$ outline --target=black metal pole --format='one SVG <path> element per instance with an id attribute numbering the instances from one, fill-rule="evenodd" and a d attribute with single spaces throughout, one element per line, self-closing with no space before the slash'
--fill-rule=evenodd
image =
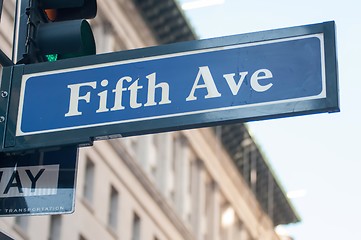
<path id="1" fill-rule="evenodd" d="M 0 64 L 3 66 L 10 66 L 14 65 L 14 64 L 0 48 Z M 0 0 L 0 20 L 1 22 L 1 18 L 3 6 L 3 0 Z"/>
<path id="2" fill-rule="evenodd" d="M 3 0 L 0 0 L 0 21 L 1 19 L 2 12 L 3 4 Z"/>

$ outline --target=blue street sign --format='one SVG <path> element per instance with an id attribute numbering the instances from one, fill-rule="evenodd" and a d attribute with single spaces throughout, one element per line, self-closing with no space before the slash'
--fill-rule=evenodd
<path id="1" fill-rule="evenodd" d="M 80 58 L 77 63 L 73 60 L 53 63 L 23 66 L 20 70 L 15 69 L 15 88 L 20 90 L 16 97 L 18 103 L 15 110 L 9 112 L 12 120 L 5 143 L 5 148 L 25 148 L 42 144 L 51 145 L 74 143 L 83 143 L 97 137 L 117 135 L 125 136 L 213 125 L 239 121 L 244 121 L 296 115 L 309 113 L 338 111 L 337 75 L 334 22 L 220 38 L 108 54 L 87 58 Z"/>
<path id="2" fill-rule="evenodd" d="M 69 69 L 35 74 L 24 75 L 21 89 L 19 115 L 17 132 L 18 136 L 113 124 L 168 117 L 191 115 L 202 112 L 226 111 L 255 105 L 297 101 L 305 99 L 318 99 L 326 97 L 326 90 L 324 69 L 323 40 L 322 35 L 310 35 L 308 36 L 214 48 L 198 51 L 185 52 L 118 62 L 105 65 L 88 66 L 84 68 Z"/>
<path id="3" fill-rule="evenodd" d="M 74 211 L 77 156 L 77 146 L 65 147 L 54 150 L 41 151 L 36 153 L 19 155 L 12 155 L 8 156 L 0 152 L 0 216 L 38 215 L 71 213 Z"/>

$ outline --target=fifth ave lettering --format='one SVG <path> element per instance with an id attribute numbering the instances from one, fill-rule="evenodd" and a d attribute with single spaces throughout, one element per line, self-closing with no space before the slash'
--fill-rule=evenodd
<path id="1" fill-rule="evenodd" d="M 199 67 L 199 70 L 190 93 L 186 99 L 186 101 L 193 101 L 198 99 L 195 95 L 195 91 L 198 89 L 205 88 L 208 94 L 203 97 L 206 98 L 212 98 L 221 97 L 221 93 L 218 90 L 213 77 L 210 70 L 208 66 Z M 250 80 L 250 84 L 252 89 L 257 92 L 264 92 L 270 89 L 274 85 L 271 83 L 264 85 L 259 82 L 264 79 L 270 79 L 274 77 L 271 71 L 267 69 L 259 69 L 252 74 Z M 223 76 L 227 83 L 233 95 L 237 95 L 241 86 L 249 72 L 240 72 L 239 75 L 240 77 L 238 81 L 234 79 L 236 74 L 233 73 L 229 74 L 224 74 Z M 203 79 L 203 84 L 198 83 Z"/>
<path id="2" fill-rule="evenodd" d="M 114 103 L 113 107 L 109 109 L 107 106 L 108 90 L 104 90 L 97 94 L 99 97 L 99 106 L 95 113 L 99 113 L 111 111 L 116 111 L 125 109 L 123 95 L 124 92 L 129 91 L 130 98 L 129 103 L 130 108 L 135 109 L 143 106 L 145 107 L 172 103 L 169 97 L 169 85 L 165 82 L 156 83 L 156 73 L 153 73 L 146 76 L 148 83 L 147 100 L 144 104 L 138 101 L 138 93 L 144 88 L 139 83 L 139 79 L 133 79 L 132 77 L 128 76 L 123 77 L 118 80 L 115 87 L 112 91 L 114 94 Z M 91 98 L 91 89 L 97 90 L 97 81 L 89 82 L 68 85 L 70 92 L 69 111 L 64 115 L 67 117 L 82 115 L 82 113 L 79 109 L 79 102 L 82 101 L 89 103 Z M 104 88 L 108 86 L 109 82 L 107 79 L 102 80 L 100 85 Z M 156 92 L 157 88 L 161 93 L 161 98 L 159 102 L 156 102 Z M 85 88 L 88 90 L 85 95 L 80 95 L 80 88 Z M 131 83 L 129 87 L 124 87 L 124 82 Z"/>
<path id="3" fill-rule="evenodd" d="M 70 90 L 69 107 L 65 117 L 79 116 L 83 114 L 79 109 L 79 105 L 82 100 L 90 104 L 92 91 L 95 90 L 99 98 L 97 113 L 112 111 L 124 110 L 128 106 L 133 109 L 167 104 L 171 104 L 170 95 L 170 88 L 168 83 L 164 82 L 156 83 L 156 74 L 155 72 L 146 76 L 147 84 L 146 101 L 142 102 L 138 99 L 138 95 L 144 90 L 139 78 L 135 79 L 129 76 L 121 77 L 116 83 L 115 88 L 111 91 L 113 94 L 114 102 L 112 107 L 108 109 L 108 93 L 110 91 L 107 87 L 109 82 L 106 78 L 100 82 L 102 90 L 98 90 L 98 85 L 96 81 L 75 84 L 71 84 L 67 86 Z M 203 95 L 205 99 L 212 98 L 217 98 L 223 96 L 217 87 L 217 84 L 212 75 L 210 68 L 206 66 L 199 67 L 191 89 L 186 99 L 187 102 L 197 100 L 196 90 L 201 89 L 205 89 L 207 94 Z M 262 80 L 272 79 L 273 75 L 271 71 L 267 69 L 259 69 L 250 76 L 250 83 L 251 89 L 257 92 L 264 92 L 270 89 L 273 85 L 273 83 L 262 84 Z M 249 73 L 246 71 L 239 73 L 238 81 L 235 73 L 224 74 L 223 77 L 233 95 L 237 95 L 241 87 Z M 130 96 L 127 102 L 125 96 Z M 156 99 L 156 93 L 160 95 Z"/>

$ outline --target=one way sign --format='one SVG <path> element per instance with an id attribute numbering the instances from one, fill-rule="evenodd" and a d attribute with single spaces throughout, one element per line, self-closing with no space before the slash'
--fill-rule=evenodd
<path id="1" fill-rule="evenodd" d="M 4 154 L 0 154 L 0 216 L 37 215 L 70 213 L 74 211 L 74 200 L 77 154 L 77 147 L 71 146 L 49 151 L 41 151 L 31 154 L 8 156 Z"/>

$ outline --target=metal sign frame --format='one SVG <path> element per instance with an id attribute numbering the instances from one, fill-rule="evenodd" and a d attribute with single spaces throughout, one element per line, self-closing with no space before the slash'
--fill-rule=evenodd
<path id="1" fill-rule="evenodd" d="M 324 112 L 339 112 L 337 62 L 335 36 L 335 22 L 326 22 L 324 23 L 251 33 L 225 37 L 172 44 L 99 55 L 65 60 L 56 62 L 25 65 L 18 65 L 4 69 L 1 91 L 5 92 L 9 91 L 9 96 L 0 100 L 0 113 L 5 119 L 0 127 L 0 131 L 5 132 L 5 137 L 0 136 L 0 140 L 2 144 L 2 151 L 20 151 L 28 149 L 73 144 L 90 144 L 93 140 L 139 135 L 169 131 L 211 126 L 230 123 L 250 121 L 293 116 Z M 22 78 L 25 75 L 64 70 L 102 65 L 122 61 L 130 61 L 136 59 L 149 58 L 157 56 L 176 54 L 189 51 L 198 51 L 213 48 L 230 46 L 242 44 L 254 43 L 306 36 L 315 34 L 322 34 L 323 38 L 324 59 L 325 87 L 326 96 L 322 98 L 288 102 L 279 102 L 267 105 L 257 105 L 225 111 L 200 112 L 195 114 L 160 117 L 155 119 L 134 121 L 81 128 L 20 136 L 16 134 L 17 126 Z"/>

